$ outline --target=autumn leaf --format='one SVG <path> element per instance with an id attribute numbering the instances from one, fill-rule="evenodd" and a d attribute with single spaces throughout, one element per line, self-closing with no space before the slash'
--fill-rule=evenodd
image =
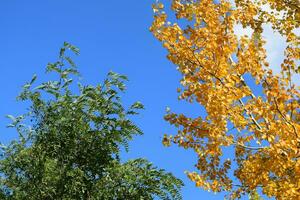
<path id="1" fill-rule="evenodd" d="M 296 31 L 300 26 L 299 16 L 300 8 L 298 1 L 275 0 L 241 0 L 235 1 L 235 5 L 230 1 L 197 0 L 191 1 L 173 0 L 171 7 L 177 19 L 173 22 L 168 20 L 169 11 L 165 11 L 159 3 L 154 6 L 159 12 L 154 13 L 154 20 L 150 30 L 168 52 L 167 58 L 175 65 L 182 77 L 178 91 L 180 100 L 185 100 L 203 107 L 207 116 L 192 118 L 186 115 L 168 112 L 164 119 L 178 129 L 177 133 L 170 136 L 164 135 L 163 145 L 168 146 L 172 143 L 184 148 L 193 150 L 198 156 L 196 163 L 198 171 L 187 175 L 198 187 L 215 192 L 228 191 L 231 198 L 238 198 L 243 194 L 247 194 L 254 198 L 261 193 L 277 199 L 298 199 L 300 195 L 300 173 L 299 169 L 300 157 L 300 92 L 294 81 L 294 75 L 299 74 L 300 38 Z M 271 24 L 273 31 L 280 34 L 286 41 L 285 58 L 281 65 L 274 66 L 282 70 L 279 75 L 272 72 L 267 61 L 266 42 L 262 36 L 263 30 L 265 24 Z M 253 30 L 253 34 L 249 37 L 237 37 L 234 28 L 238 23 Z M 235 154 L 231 155 L 225 154 L 228 149 Z M 226 158 L 233 158 L 234 163 L 228 162 Z M 181 23 L 183 18 L 186 23 Z M 235 177 L 229 174 L 233 172 Z"/>

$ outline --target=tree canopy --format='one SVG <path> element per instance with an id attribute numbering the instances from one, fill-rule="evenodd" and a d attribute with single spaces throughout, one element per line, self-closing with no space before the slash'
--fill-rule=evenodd
<path id="1" fill-rule="evenodd" d="M 29 101 L 31 104 L 26 114 L 16 117 L 8 115 L 12 122 L 9 126 L 16 129 L 19 135 L 19 139 L 13 141 L 7 146 L 1 145 L 2 152 L 0 163 L 0 198 L 10 200 L 30 199 L 34 200 L 41 199 L 54 200 L 61 199 L 65 200 L 78 199 L 87 200 L 120 199 L 145 200 L 157 198 L 166 200 L 171 199 L 181 199 L 180 190 L 183 185 L 182 181 L 162 169 L 159 169 L 147 160 L 141 158 L 122 162 L 120 158 L 120 152 L 123 148 L 127 151 L 129 147 L 128 143 L 136 135 L 142 135 L 142 131 L 132 121 L 131 116 L 137 115 L 139 110 L 144 108 L 140 102 L 136 102 L 128 108 L 123 107 L 119 93 L 126 91 L 125 83 L 127 77 L 110 71 L 103 83 L 95 86 L 78 84 L 78 88 L 73 82 L 79 74 L 76 66 L 69 55 L 72 52 L 79 55 L 79 49 L 67 42 L 60 50 L 58 61 L 47 65 L 46 72 L 55 74 L 58 79 L 49 81 L 36 85 L 37 76 L 33 77 L 31 81 L 25 84 L 22 92 L 17 98 L 22 101 Z"/>
<path id="2" fill-rule="evenodd" d="M 153 23 L 150 29 L 154 35 L 168 51 L 167 58 L 176 65 L 182 76 L 179 98 L 203 106 L 206 111 L 206 115 L 193 118 L 180 113 L 168 112 L 164 119 L 179 128 L 175 135 L 165 135 L 163 142 L 167 146 L 173 143 L 185 148 L 194 150 L 198 157 L 196 166 L 197 171 L 188 173 L 188 177 L 199 187 L 215 192 L 228 191 L 230 198 L 238 198 L 245 193 L 254 196 L 258 193 L 279 199 L 298 199 L 300 195 L 300 95 L 299 87 L 294 82 L 293 76 L 300 73 L 299 59 L 300 55 L 300 38 L 298 34 L 300 23 L 300 5 L 298 0 L 237 0 L 233 1 L 223 0 L 218 1 L 210 0 L 172 0 L 171 10 L 176 14 L 175 23 L 169 20 L 170 11 L 165 11 L 163 4 L 159 2 L 152 7 L 155 13 Z M 266 41 L 262 36 L 266 24 L 273 26 L 273 30 L 285 38 L 287 46 L 285 50 L 285 58 L 281 65 L 271 67 L 281 69 L 281 74 L 274 74 L 269 66 L 265 45 Z M 253 29 L 253 33 L 250 37 L 246 36 L 238 37 L 234 31 L 237 24 Z M 232 152 L 232 155 L 224 154 L 224 152 Z"/>

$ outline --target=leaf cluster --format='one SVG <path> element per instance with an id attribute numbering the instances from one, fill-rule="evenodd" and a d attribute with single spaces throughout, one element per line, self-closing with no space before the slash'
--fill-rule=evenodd
<path id="1" fill-rule="evenodd" d="M 23 90 L 18 99 L 31 102 L 28 113 L 18 117 L 7 116 L 13 120 L 9 127 L 15 128 L 19 134 L 19 139 L 12 142 L 7 146 L 2 146 L 2 154 L 0 162 L 0 193 L 1 199 L 13 200 L 26 199 L 30 200 L 45 199 L 62 199 L 66 200 L 75 199 L 90 200 L 115 199 L 152 199 L 156 197 L 163 199 L 181 199 L 179 191 L 182 186 L 182 182 L 169 173 L 155 167 L 149 162 L 143 159 L 130 160 L 122 164 L 120 158 L 120 152 L 123 147 L 128 150 L 128 143 L 136 135 L 141 135 L 142 131 L 132 121 L 131 116 L 138 114 L 139 110 L 144 108 L 140 101 L 127 108 L 123 107 L 119 93 L 125 91 L 125 82 L 127 77 L 110 71 L 102 84 L 83 86 L 80 82 L 75 89 L 73 82 L 79 73 L 75 64 L 67 54 L 69 50 L 79 55 L 79 50 L 74 46 L 65 42 L 63 47 L 60 51 L 58 61 L 48 64 L 46 71 L 57 75 L 57 80 L 45 82 L 35 87 L 37 76 L 33 77 L 31 81 L 24 85 Z"/>

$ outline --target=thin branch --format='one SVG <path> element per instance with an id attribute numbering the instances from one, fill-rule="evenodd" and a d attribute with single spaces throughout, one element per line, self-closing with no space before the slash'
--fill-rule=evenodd
<path id="1" fill-rule="evenodd" d="M 237 74 L 240 79 L 240 80 L 243 85 L 243 86 L 247 87 L 251 90 L 250 88 L 246 83 L 242 75 L 238 73 L 239 74 Z M 268 131 L 270 128 L 270 124 L 268 120 L 264 117 L 263 118 L 266 123 Z M 252 90 L 250 96 L 252 99 L 256 99 L 256 97 L 253 93 Z M 236 64 L 233 60 L 231 56 L 230 55 L 229 59 L 232 64 Z M 252 118 L 251 115 L 250 117 Z"/>
<path id="2" fill-rule="evenodd" d="M 279 106 L 276 98 L 274 96 L 273 99 L 276 107 L 276 109 L 280 115 L 284 120 L 284 121 L 292 127 L 294 131 L 295 136 L 298 138 L 299 138 L 297 129 L 296 128 L 293 123 L 292 123 L 288 120 L 287 119 L 280 109 L 279 110 Z M 270 88 L 270 84 L 268 83 L 266 79 L 264 79 L 264 81 L 269 88 Z"/>
<path id="3" fill-rule="evenodd" d="M 245 105 L 241 99 L 238 100 L 239 102 L 242 106 L 244 110 L 250 117 L 253 123 L 256 125 L 260 132 L 264 131 L 263 130 L 263 129 L 258 122 L 257 122 L 252 113 L 245 108 Z M 192 54 L 196 60 L 199 64 L 199 68 L 200 67 L 203 69 L 209 74 L 214 77 L 219 81 L 220 81 L 221 84 L 228 89 L 229 89 L 224 83 L 222 79 L 218 77 L 214 74 L 205 69 L 201 64 L 201 63 L 195 55 L 194 52 L 194 50 L 189 47 L 188 47 L 192 52 Z M 232 91 L 235 96 L 239 96 L 233 91 Z"/>
<path id="4" fill-rule="evenodd" d="M 232 144 L 246 149 L 253 150 L 257 150 L 269 148 L 267 147 L 259 146 L 255 147 L 251 146 L 247 146 L 237 142 L 236 142 Z"/>

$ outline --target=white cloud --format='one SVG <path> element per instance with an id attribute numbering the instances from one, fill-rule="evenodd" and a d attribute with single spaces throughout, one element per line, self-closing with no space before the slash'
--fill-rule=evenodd
<path id="1" fill-rule="evenodd" d="M 237 26 L 236 24 L 234 28 L 234 32 L 238 37 L 239 38 L 242 36 L 247 35 L 248 37 L 252 37 L 251 36 L 253 32 L 253 30 L 249 27 L 243 28 L 241 24 L 237 24 Z"/>
<path id="2" fill-rule="evenodd" d="M 279 34 L 280 33 L 274 31 L 271 26 L 271 25 L 267 24 L 269 25 L 264 25 L 263 28 L 264 30 L 262 36 L 265 41 L 266 41 L 265 48 L 267 52 L 267 60 L 270 64 L 270 68 L 272 69 L 274 73 L 280 73 L 281 68 L 280 66 L 284 59 L 284 51 L 287 45 L 288 44 L 284 41 L 287 40 Z"/>

